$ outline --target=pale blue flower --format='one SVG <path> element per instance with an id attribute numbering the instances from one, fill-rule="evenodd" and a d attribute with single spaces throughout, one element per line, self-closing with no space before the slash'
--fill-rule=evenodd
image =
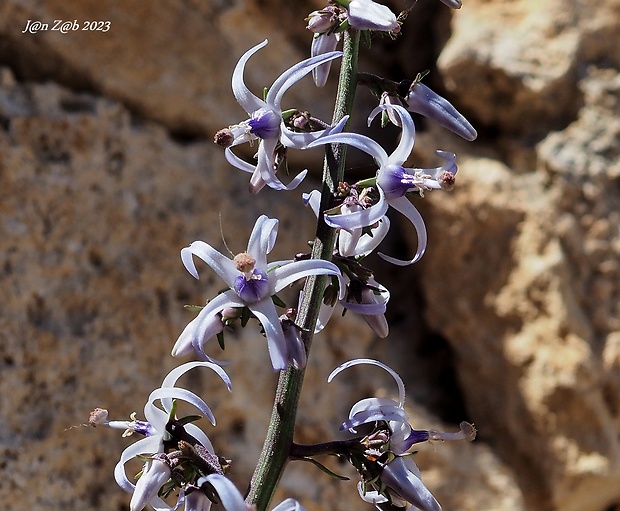
<path id="1" fill-rule="evenodd" d="M 363 217 L 355 218 L 351 215 L 343 215 L 340 219 L 333 215 L 329 217 L 331 225 L 349 230 L 373 225 L 377 217 L 383 216 L 389 205 L 406 216 L 415 228 L 418 236 L 417 252 L 411 260 L 401 260 L 379 253 L 380 257 L 396 265 L 409 265 L 419 260 L 425 252 L 427 241 L 427 233 L 423 218 L 415 207 L 404 195 L 410 191 L 417 191 L 421 193 L 425 190 L 446 187 L 453 184 L 456 171 L 455 154 L 441 151 L 439 155 L 447 159 L 446 165 L 433 169 L 420 169 L 403 167 L 413 148 L 415 136 L 415 126 L 410 116 L 403 107 L 396 105 L 380 105 L 371 112 L 368 121 L 369 125 L 379 112 L 391 108 L 401 117 L 402 129 L 401 138 L 397 147 L 389 157 L 384 149 L 375 141 L 361 134 L 345 133 L 329 135 L 311 144 L 310 147 L 331 143 L 344 143 L 355 147 L 373 156 L 379 168 L 377 172 L 377 185 L 382 193 L 378 202 L 364 211 Z"/>
<path id="2" fill-rule="evenodd" d="M 221 144 L 226 146 L 225 156 L 232 165 L 251 174 L 250 189 L 255 194 L 266 185 L 272 188 L 289 190 L 298 186 L 305 176 L 307 171 L 300 172 L 287 186 L 276 177 L 276 149 L 278 145 L 299 149 L 305 149 L 309 143 L 328 133 L 337 133 L 344 125 L 345 120 L 333 127 L 318 131 L 301 133 L 290 130 L 284 123 L 281 102 L 284 93 L 293 85 L 318 66 L 340 57 L 342 52 L 329 52 L 303 61 L 293 66 L 280 75 L 269 89 L 264 100 L 253 94 L 244 83 L 244 69 L 250 57 L 267 44 L 267 39 L 249 50 L 239 59 L 232 76 L 232 88 L 234 96 L 240 105 L 249 115 L 249 119 L 221 131 L 226 132 L 226 142 Z M 256 164 L 251 164 L 237 157 L 230 148 L 237 145 L 260 140 L 258 148 Z M 220 131 L 216 137 L 216 141 L 223 139 Z"/>
<path id="3" fill-rule="evenodd" d="M 454 433 L 431 430 L 416 430 L 411 427 L 408 415 L 404 409 L 405 395 L 404 383 L 397 373 L 381 362 L 370 359 L 355 359 L 341 365 L 328 376 L 328 383 L 343 370 L 355 365 L 375 365 L 387 371 L 395 380 L 398 390 L 398 401 L 388 398 L 365 398 L 354 404 L 350 411 L 348 419 L 342 423 L 340 429 L 355 432 L 355 428 L 363 424 L 382 421 L 387 424 L 389 431 L 389 451 L 394 456 L 383 466 L 380 476 L 380 486 L 374 481 L 365 481 L 357 487 L 364 500 L 376 505 L 389 501 L 383 493 L 386 487 L 393 502 L 398 497 L 424 511 L 441 511 L 441 506 L 422 482 L 420 471 L 413 459 L 407 452 L 414 444 L 427 441 L 462 440 L 471 440 L 475 439 L 476 429 L 467 422 L 461 422 L 459 432 Z"/>
<path id="4" fill-rule="evenodd" d="M 342 279 L 339 269 L 333 263 L 318 259 L 299 261 L 279 261 L 268 265 L 266 257 L 274 246 L 277 234 L 278 220 L 269 218 L 263 215 L 257 219 L 249 240 L 246 252 L 239 254 L 232 259 L 228 258 L 203 241 L 196 241 L 181 251 L 181 258 L 187 270 L 197 279 L 199 278 L 193 259 L 194 255 L 207 263 L 225 282 L 230 289 L 213 298 L 187 326 L 181 334 L 172 351 L 173 356 L 185 353 L 190 345 L 202 358 L 209 359 L 203 349 L 206 334 L 212 332 L 213 316 L 230 307 L 247 307 L 262 324 L 267 340 L 268 348 L 274 370 L 283 370 L 296 359 L 297 348 L 288 345 L 275 305 L 271 297 L 294 282 L 310 275 L 332 275 Z"/>
<path id="5" fill-rule="evenodd" d="M 230 390 L 231 384 L 229 377 L 222 368 L 209 362 L 189 362 L 174 369 L 163 379 L 162 386 L 151 393 L 144 408 L 145 421 L 137 421 L 133 413 L 130 421 L 107 421 L 107 410 L 97 409 L 91 414 L 89 422 L 92 426 L 102 426 L 125 430 L 124 437 L 136 432 L 145 436 L 123 451 L 114 471 L 115 480 L 120 487 L 129 493 L 135 495 L 132 499 L 132 510 L 142 509 L 148 503 L 157 511 L 174 509 L 158 497 L 154 487 L 160 482 L 165 483 L 170 476 L 163 465 L 164 461 L 156 457 L 152 460 L 148 460 L 144 466 L 144 480 L 135 485 L 128 479 L 125 470 L 125 464 L 137 456 L 148 456 L 164 452 L 164 438 L 169 434 L 165 431 L 173 408 L 173 400 L 181 400 L 193 405 L 215 426 L 215 419 L 210 409 L 202 399 L 192 392 L 175 386 L 178 379 L 189 370 L 198 367 L 208 367 L 217 373 Z M 213 447 L 207 435 L 194 424 L 185 424 L 184 429 L 213 455 Z M 156 400 L 160 402 L 161 408 L 155 406 Z"/>

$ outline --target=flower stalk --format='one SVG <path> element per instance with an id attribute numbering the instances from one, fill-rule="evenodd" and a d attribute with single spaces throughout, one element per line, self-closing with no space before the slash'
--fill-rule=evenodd
<path id="1" fill-rule="evenodd" d="M 280 372 L 270 423 L 258 464 L 252 477 L 246 503 L 256 506 L 257 511 L 266 511 L 291 454 L 297 409 L 305 372 L 303 368 L 297 369 L 290 365 L 287 369 Z M 332 122 L 337 123 L 351 113 L 356 86 L 360 33 L 354 30 L 344 32 L 343 51 L 338 89 Z M 307 354 L 309 353 L 324 291 L 327 284 L 327 276 L 312 276 L 307 279 L 303 293 L 303 297 L 295 323 L 302 328 L 302 337 Z M 321 205 L 320 210 L 325 211 L 333 207 L 333 195 L 339 182 L 344 180 L 344 170 L 346 151 L 346 146 L 342 144 L 327 145 L 322 182 Z M 336 240 L 336 230 L 325 223 L 323 215 L 319 215 L 312 253 L 312 259 L 331 260 Z"/>

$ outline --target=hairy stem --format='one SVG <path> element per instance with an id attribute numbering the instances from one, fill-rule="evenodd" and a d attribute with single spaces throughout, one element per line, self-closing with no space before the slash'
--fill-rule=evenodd
<path id="1" fill-rule="evenodd" d="M 257 466 L 251 480 L 246 502 L 255 505 L 258 511 L 265 511 L 271 500 L 291 453 L 297 411 L 305 370 L 291 367 L 280 373 L 269 428 Z M 356 85 L 357 61 L 359 50 L 359 32 L 344 33 L 344 53 L 341 65 L 337 97 L 334 111 L 333 122 L 337 122 L 351 112 Z M 303 330 L 303 338 L 307 353 L 309 354 L 314 332 L 328 277 L 321 276 L 307 278 L 296 322 Z M 331 208 L 335 189 L 344 176 L 345 146 L 339 145 L 327 146 L 323 176 L 321 212 Z M 331 260 L 336 238 L 335 230 L 326 225 L 320 214 L 311 258 Z"/>

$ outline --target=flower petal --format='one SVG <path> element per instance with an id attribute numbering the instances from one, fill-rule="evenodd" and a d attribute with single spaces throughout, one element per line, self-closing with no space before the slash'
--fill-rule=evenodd
<path id="1" fill-rule="evenodd" d="M 188 272 L 197 279 L 200 279 L 193 260 L 193 256 L 196 256 L 209 265 L 226 283 L 232 289 L 235 279 L 239 272 L 236 269 L 232 260 L 225 256 L 203 241 L 195 241 L 181 250 L 181 258 L 184 265 Z"/>
<path id="2" fill-rule="evenodd" d="M 266 103 L 253 94 L 246 86 L 243 79 L 244 69 L 249 58 L 262 48 L 267 45 L 268 41 L 267 39 L 245 52 L 240 58 L 234 69 L 232 77 L 232 88 L 234 96 L 242 108 L 249 114 L 261 108 L 267 107 Z"/>
<path id="3" fill-rule="evenodd" d="M 399 266 L 404 266 L 412 264 L 419 260 L 423 255 L 426 249 L 427 243 L 427 233 L 423 218 L 413 204 L 404 196 L 388 200 L 389 204 L 408 218 L 414 226 L 416 230 L 418 238 L 418 244 L 416 253 L 411 260 L 400 260 L 386 255 L 382 253 L 377 254 L 385 260 Z"/>
<path id="4" fill-rule="evenodd" d="M 330 34 L 323 33 L 314 35 L 311 46 L 311 56 L 318 56 L 335 50 L 340 38 L 339 34 L 334 33 Z M 314 81 L 317 87 L 322 87 L 326 84 L 331 66 L 331 60 L 314 68 L 312 72 Z"/>
<path id="5" fill-rule="evenodd" d="M 371 229 L 372 236 L 366 233 L 362 235 L 355 249 L 355 255 L 358 256 L 365 257 L 375 250 L 377 246 L 381 243 L 388 233 L 390 226 L 390 222 L 388 216 L 383 216 L 378 222 L 378 227 Z"/>
<path id="6" fill-rule="evenodd" d="M 151 454 L 161 452 L 163 448 L 162 438 L 160 434 L 156 436 L 148 437 L 141 439 L 123 450 L 119 461 L 116 465 L 114 471 L 114 476 L 117 483 L 122 489 L 129 493 L 133 493 L 135 486 L 127 477 L 124 466 L 126 462 L 141 454 Z"/>
<path id="7" fill-rule="evenodd" d="M 266 97 L 266 103 L 279 112 L 280 112 L 280 104 L 283 94 L 294 84 L 321 64 L 331 61 L 342 56 L 342 52 L 335 51 L 312 57 L 307 59 L 293 66 L 280 75 L 274 82 L 272 86 L 269 90 Z"/>
<path id="8" fill-rule="evenodd" d="M 280 503 L 275 507 L 274 507 L 272 511 L 304 511 L 304 509 L 299 503 L 299 502 L 292 498 L 288 498 Z"/>
<path id="9" fill-rule="evenodd" d="M 357 365 L 364 364 L 377 366 L 385 370 L 393 377 L 397 384 L 399 393 L 399 402 L 401 407 L 404 407 L 405 393 L 404 383 L 398 374 L 388 366 L 374 359 L 353 359 L 342 364 L 332 371 L 328 377 L 327 382 L 331 382 L 335 376 L 347 368 Z"/>
<path id="10" fill-rule="evenodd" d="M 319 215 L 319 209 L 321 205 L 321 193 L 317 190 L 313 190 L 309 193 L 302 193 L 301 197 L 305 206 L 310 206 L 316 217 L 320 216 Z"/>
<path id="11" fill-rule="evenodd" d="M 263 327 L 267 339 L 268 349 L 274 371 L 285 370 L 289 362 L 289 356 L 286 341 L 279 319 L 279 317 L 271 298 L 267 298 L 248 306 L 251 311 L 256 316 Z"/>
<path id="12" fill-rule="evenodd" d="M 320 145 L 324 145 L 330 143 L 343 143 L 357 148 L 372 156 L 376 161 L 379 166 L 383 166 L 388 160 L 388 156 L 384 149 L 376 142 L 372 139 L 363 135 L 354 133 L 346 133 L 331 134 L 323 137 L 308 145 L 308 148 L 316 147 Z"/>
<path id="13" fill-rule="evenodd" d="M 415 126 L 411 117 L 405 108 L 399 105 L 382 104 L 376 107 L 369 116 L 368 121 L 369 125 L 377 114 L 384 110 L 388 110 L 397 114 L 401 121 L 401 125 L 402 129 L 399 143 L 397 147 L 387 160 L 386 165 L 402 165 L 409 157 L 414 146 L 415 136 Z"/>
<path id="14" fill-rule="evenodd" d="M 411 458 L 397 457 L 386 465 L 383 470 L 380 477 L 382 483 L 386 485 L 394 491 L 401 497 L 418 508 L 423 511 L 441 511 L 441 506 L 415 473 L 407 467 L 406 460 L 414 464 Z"/>
<path id="15" fill-rule="evenodd" d="M 254 173 L 256 166 L 249 163 L 235 155 L 229 147 L 225 149 L 225 157 L 228 162 L 235 167 L 246 172 L 250 173 Z"/>
<path id="16" fill-rule="evenodd" d="M 206 416 L 213 425 L 215 425 L 215 418 L 212 412 L 206 403 L 199 396 L 188 390 L 176 387 L 166 387 L 153 390 L 149 396 L 148 402 L 153 402 L 158 399 L 162 400 L 166 398 L 171 399 L 180 399 L 195 406 L 198 410 Z"/>
<path id="17" fill-rule="evenodd" d="M 195 361 L 186 363 L 179 366 L 170 371 L 164 379 L 160 388 L 174 387 L 178 379 L 187 372 L 192 369 L 198 367 L 206 367 L 211 369 L 219 375 L 226 385 L 229 391 L 231 391 L 232 383 L 226 372 L 218 365 L 208 362 Z M 172 405 L 172 400 L 169 398 L 164 398 L 161 400 L 163 408 L 166 412 L 170 412 Z"/>
<path id="18" fill-rule="evenodd" d="M 219 474 L 212 474 L 207 476 L 205 480 L 211 484 L 216 490 L 223 507 L 224 507 L 226 511 L 247 511 L 247 507 L 240 493 L 231 481 L 224 476 Z"/>
<path id="19" fill-rule="evenodd" d="M 244 307 L 245 303 L 238 297 L 234 291 L 230 290 L 215 296 L 199 313 L 185 328 L 177 340 L 172 350 L 172 356 L 180 356 L 187 351 L 187 346 L 192 345 L 203 356 L 207 357 L 202 350 L 202 346 L 206 340 L 205 336 L 210 333 L 209 327 L 212 325 L 212 316 L 227 307 Z M 213 360 L 208 361 L 213 362 Z"/>
<path id="20" fill-rule="evenodd" d="M 279 223 L 277 219 L 272 219 L 262 214 L 256 221 L 248 241 L 247 252 L 253 256 L 256 261 L 256 268 L 264 272 L 267 268 L 266 255 L 273 249 L 277 237 L 278 225 Z"/>
<path id="21" fill-rule="evenodd" d="M 313 142 L 324 136 L 340 133 L 344 128 L 350 116 L 346 115 L 335 125 L 322 130 L 307 132 L 297 132 L 290 130 L 283 122 L 281 125 L 281 132 L 280 141 L 284 146 L 299 149 L 305 149 Z"/>
<path id="22" fill-rule="evenodd" d="M 334 275 L 338 277 L 340 285 L 340 290 L 341 298 L 344 298 L 344 294 L 346 285 L 338 268 L 334 263 L 319 259 L 310 259 L 312 260 L 297 261 L 281 266 L 272 271 L 271 283 L 274 294 L 278 292 L 299 279 L 312 275 Z"/>

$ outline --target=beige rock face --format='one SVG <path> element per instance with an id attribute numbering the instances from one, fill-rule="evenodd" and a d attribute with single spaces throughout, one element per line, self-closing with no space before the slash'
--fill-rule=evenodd
<path id="1" fill-rule="evenodd" d="M 329 329 L 315 340 L 301 403 L 297 442 L 333 440 L 352 403 L 370 395 L 394 395 L 393 382 L 380 372 L 351 369 L 328 386 L 324 379 L 335 366 L 354 357 L 375 357 L 395 367 L 407 382 L 409 410 L 415 427 L 454 429 L 462 418 L 476 423 L 480 438 L 472 444 L 423 444 L 417 457 L 425 482 L 447 510 L 610 510 L 620 505 L 620 78 L 619 2 L 545 2 L 469 0 L 453 15 L 439 2 L 415 5 L 403 27 L 406 51 L 386 39 L 376 40 L 362 65 L 396 79 L 408 77 L 441 50 L 414 35 L 431 29 L 434 41 L 446 41 L 433 79 L 472 120 L 481 134 L 475 144 L 466 144 L 429 123 L 416 142 L 415 166 L 431 165 L 434 148 L 457 151 L 460 168 L 456 190 L 416 199 L 429 227 L 429 249 L 421 263 L 412 268 L 377 266 L 377 278 L 391 289 L 389 339 L 378 340 L 354 314 L 333 318 Z M 240 120 L 244 114 L 230 93 L 230 74 L 239 55 L 267 36 L 271 43 L 248 68 L 248 84 L 256 92 L 308 53 L 309 38 L 300 19 L 322 3 L 161 1 L 156 9 L 141 2 L 43 2 L 7 0 L 0 9 L 0 185 L 0 326 L 0 491 L 11 510 L 125 509 L 129 498 L 113 483 L 113 466 L 128 443 L 117 431 L 82 427 L 91 409 L 102 405 L 118 420 L 141 411 L 148 394 L 178 362 L 169 356 L 170 347 L 191 316 L 182 305 L 203 303 L 223 286 L 204 265 L 198 283 L 182 268 L 178 250 L 197 238 L 234 253 L 243 250 L 254 221 L 261 212 L 280 218 L 280 233 L 273 260 L 305 250 L 313 228 L 312 214 L 300 208 L 298 192 L 247 194 L 247 175 L 230 167 L 209 139 L 215 130 Z M 234 361 L 227 369 L 233 381 L 232 395 L 211 371 L 193 370 L 179 382 L 203 395 L 217 417 L 217 427 L 204 426 L 219 452 L 234 460 L 232 476 L 241 490 L 247 484 L 266 429 L 276 377 L 271 370 L 264 340 L 256 324 L 229 332 L 224 356 L 212 341 L 212 355 Z M 362 509 L 351 469 L 333 462 L 328 466 L 353 478 L 350 482 L 332 481 L 308 464 L 292 463 L 275 498 L 297 497 L 309 511 Z M 28 19 L 51 23 L 55 20 L 111 20 L 111 31 L 22 34 Z M 316 90 L 307 83 L 290 89 L 286 100 L 329 119 L 331 106 L 320 100 L 334 89 Z M 385 252 L 412 251 L 411 230 L 396 215 Z M 370 95 L 361 90 L 357 101 L 364 112 L 372 106 Z M 404 76 L 390 76 L 397 65 Z"/>

